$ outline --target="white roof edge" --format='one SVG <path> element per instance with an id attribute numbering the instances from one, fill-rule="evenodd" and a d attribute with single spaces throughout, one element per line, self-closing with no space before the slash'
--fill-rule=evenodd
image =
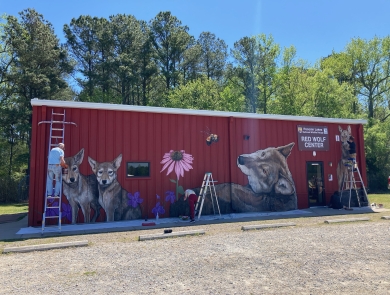
<path id="1" fill-rule="evenodd" d="M 41 100 L 36 98 L 31 100 L 31 106 L 41 106 L 58 107 L 69 108 L 92 109 L 126 111 L 141 112 L 158 113 L 169 114 L 192 115 L 226 117 L 248 118 L 259 119 L 277 120 L 300 121 L 331 123 L 356 124 L 367 124 L 367 120 L 361 119 L 351 119 L 331 118 L 300 116 L 282 115 L 260 114 L 248 113 L 232 112 L 188 109 L 168 108 L 159 107 L 141 106 L 115 104 L 80 102 L 71 101 L 49 100 Z"/>

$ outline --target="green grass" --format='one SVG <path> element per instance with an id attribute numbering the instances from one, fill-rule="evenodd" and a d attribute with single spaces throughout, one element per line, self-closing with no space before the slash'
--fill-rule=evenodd
<path id="1" fill-rule="evenodd" d="M 28 203 L 9 203 L 3 204 L 5 203 L 0 203 L 0 215 L 7 214 L 24 213 L 28 213 Z"/>
<path id="2" fill-rule="evenodd" d="M 384 194 L 368 194 L 368 198 L 370 203 L 383 204 L 383 207 L 389 209 L 390 209 L 390 193 L 386 193 Z"/>

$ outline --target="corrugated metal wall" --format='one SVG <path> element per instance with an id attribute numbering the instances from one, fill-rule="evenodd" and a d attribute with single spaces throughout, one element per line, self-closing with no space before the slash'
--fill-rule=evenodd
<path id="1" fill-rule="evenodd" d="M 282 146 L 292 142 L 296 143 L 287 161 L 296 185 L 299 208 L 308 208 L 306 169 L 306 161 L 322 161 L 324 165 L 324 175 L 333 174 L 333 181 L 324 180 L 327 200 L 333 192 L 337 190 L 337 178 L 336 173 L 337 163 L 341 156 L 340 142 L 335 142 L 335 135 L 339 134 L 338 128 L 339 124 L 268 120 L 187 115 L 148 113 L 125 111 L 113 111 L 89 109 L 66 108 L 66 121 L 75 122 L 79 127 L 66 126 L 65 142 L 66 148 L 65 157 L 74 155 L 84 148 L 84 160 L 80 167 L 81 174 L 93 174 L 88 161 L 88 156 L 99 162 L 112 161 L 120 154 L 123 156 L 121 166 L 118 172 L 118 180 L 124 189 L 133 194 L 138 190 L 143 201 L 142 208 L 143 214 L 152 217 L 151 209 L 156 205 L 156 194 L 160 195 L 163 201 L 166 190 L 175 191 L 175 184 L 168 179 L 175 179 L 174 173 L 166 176 L 166 170 L 160 173 L 162 167 L 160 163 L 164 154 L 172 150 L 183 150 L 194 157 L 193 169 L 185 173 L 178 183 L 185 188 L 200 187 L 205 172 L 211 171 L 215 180 L 219 183 L 230 182 L 246 185 L 248 182 L 246 177 L 236 165 L 237 157 L 241 154 L 254 152 L 260 149 Z M 33 106 L 33 125 L 31 159 L 29 226 L 35 226 L 41 223 L 46 179 L 47 147 L 49 132 L 49 124 L 37 125 L 40 121 L 49 120 L 52 108 L 43 106 Z M 328 152 L 318 152 L 315 157 L 311 151 L 299 151 L 297 143 L 297 125 L 328 126 L 329 130 L 330 148 Z M 150 162 L 151 176 L 147 178 L 126 178 L 126 162 Z M 365 165 L 363 143 L 363 131 L 361 125 L 350 125 L 357 145 L 360 166 L 365 181 Z M 219 136 L 219 142 L 207 147 L 206 140 L 208 130 Z M 105 217 L 103 209 L 98 221 L 104 221 Z M 250 135 L 250 140 L 244 140 L 243 135 Z M 165 203 L 165 209 L 169 213 L 169 205 Z M 63 109 L 54 109 L 55 112 L 63 112 Z M 79 219 L 83 217 L 80 212 Z"/>

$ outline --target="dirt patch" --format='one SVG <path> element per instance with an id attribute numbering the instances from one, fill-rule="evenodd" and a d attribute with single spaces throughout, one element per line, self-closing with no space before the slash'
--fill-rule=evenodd
<path id="1" fill-rule="evenodd" d="M 31 292 L 42 294 L 60 293 L 65 294 L 195 294 L 343 294 L 387 294 L 390 287 L 389 258 L 390 249 L 389 236 L 389 222 L 385 220 L 339 224 L 324 224 L 324 217 L 294 219 L 295 227 L 259 230 L 246 232 L 241 231 L 242 225 L 265 223 L 274 223 L 275 221 L 256 221 L 192 226 L 191 229 L 205 229 L 206 235 L 139 242 L 138 236 L 146 231 L 141 231 L 85 235 L 81 237 L 89 241 L 89 247 L 61 249 L 39 252 L 2 254 L 0 266 L 2 277 L 2 286 L 0 294 L 19 294 Z M 16 246 L 28 243 L 47 243 L 51 242 L 80 240 L 81 236 L 71 236 L 11 242 L 8 246 Z M 164 229 L 152 229 L 147 233 L 162 233 Z M 173 231 L 188 230 L 188 227 L 173 228 Z"/>

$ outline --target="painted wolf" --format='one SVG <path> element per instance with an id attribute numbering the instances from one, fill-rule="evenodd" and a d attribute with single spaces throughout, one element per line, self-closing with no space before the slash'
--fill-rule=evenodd
<path id="1" fill-rule="evenodd" d="M 343 130 L 341 126 L 338 126 L 338 127 L 340 134 L 341 147 L 342 155 L 337 167 L 337 175 L 339 191 L 343 190 L 343 184 L 348 178 L 348 169 L 346 165 L 345 167 L 345 163 L 348 162 L 349 154 L 349 145 L 347 142 L 349 138 L 351 135 L 351 128 L 349 124 L 347 128 Z M 349 188 L 349 183 L 346 183 L 346 188 Z"/>
<path id="2" fill-rule="evenodd" d="M 116 159 L 111 162 L 104 162 L 100 163 L 88 156 L 88 161 L 93 171 L 97 178 L 99 194 L 99 202 L 105 211 L 106 213 L 106 221 L 138 219 L 142 216 L 140 207 L 138 204 L 135 208 L 128 204 L 128 199 L 126 190 L 123 189 L 117 179 L 117 171 L 121 165 L 122 157 L 121 153 Z"/>
<path id="3" fill-rule="evenodd" d="M 76 224 L 79 208 L 81 208 L 84 216 L 84 222 L 89 223 L 90 221 L 95 222 L 100 214 L 100 209 L 101 207 L 98 201 L 98 189 L 96 176 L 94 174 L 86 175 L 81 174 L 79 167 L 83 160 L 84 154 L 84 149 L 81 149 L 75 156 L 65 158 L 65 163 L 69 166 L 68 173 L 63 175 L 63 192 L 70 204 L 72 209 L 72 224 Z M 95 211 L 91 221 L 91 207 Z"/>
<path id="4" fill-rule="evenodd" d="M 253 153 L 240 155 L 237 160 L 237 164 L 243 173 L 248 176 L 249 185 L 255 194 L 269 194 L 276 197 L 289 197 L 293 199 L 295 210 L 297 207 L 297 198 L 295 185 L 287 164 L 287 158 L 290 154 L 295 143 L 293 142 L 287 145 L 275 148 L 276 147 L 270 147 L 263 150 L 259 150 Z"/>

